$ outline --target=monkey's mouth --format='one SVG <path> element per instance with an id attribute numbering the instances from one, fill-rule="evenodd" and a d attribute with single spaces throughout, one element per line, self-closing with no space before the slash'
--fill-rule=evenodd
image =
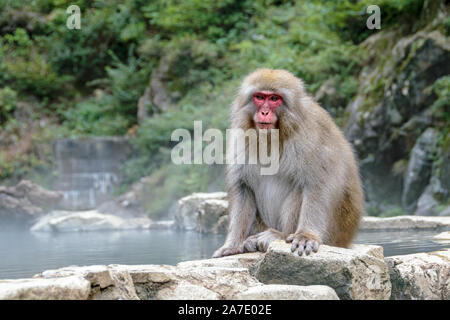
<path id="1" fill-rule="evenodd" d="M 272 129 L 274 127 L 274 123 L 270 122 L 257 122 L 257 127 L 261 129 Z"/>

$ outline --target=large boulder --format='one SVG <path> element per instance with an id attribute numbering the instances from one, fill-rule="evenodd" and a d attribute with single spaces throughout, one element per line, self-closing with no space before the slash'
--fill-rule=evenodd
<path id="1" fill-rule="evenodd" d="M 339 248 L 322 245 L 317 253 L 313 253 L 308 256 L 299 256 L 296 252 L 292 253 L 290 249 L 291 246 L 283 241 L 275 241 L 270 244 L 268 251 L 263 259 L 259 264 L 255 275 L 258 280 L 267 284 L 290 284 L 303 286 L 308 285 L 325 285 L 334 289 L 340 299 L 374 299 L 378 300 L 389 299 L 391 291 L 391 287 L 387 265 L 382 258 L 381 247 L 360 245 L 352 249 Z"/>
<path id="2" fill-rule="evenodd" d="M 384 260 L 388 263 L 392 287 L 391 299 L 396 300 L 408 300 L 412 299 L 429 300 L 450 300 L 450 249 L 446 249 L 440 251 L 388 257 Z"/>
<path id="3" fill-rule="evenodd" d="M 176 226 L 178 229 L 189 230 L 195 230 L 206 233 L 209 232 L 213 232 L 217 233 L 221 230 L 224 223 L 221 217 L 226 216 L 227 212 L 228 204 L 226 200 L 227 194 L 224 192 L 216 192 L 212 193 L 195 193 L 178 200 L 178 206 L 175 217 Z"/>
<path id="4" fill-rule="evenodd" d="M 60 192 L 50 191 L 28 180 L 23 180 L 13 187 L 0 186 L 0 213 L 2 213 L 8 217 L 30 219 L 41 215 L 52 209 L 57 208 L 63 196 Z"/>

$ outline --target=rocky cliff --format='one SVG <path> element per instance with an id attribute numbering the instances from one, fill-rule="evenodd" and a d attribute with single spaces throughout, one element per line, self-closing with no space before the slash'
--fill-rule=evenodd
<path id="1" fill-rule="evenodd" d="M 413 33 L 403 27 L 396 30 L 382 31 L 366 39 L 360 46 L 367 50 L 369 57 L 359 76 L 359 86 L 358 93 L 346 108 L 345 135 L 352 142 L 360 160 L 361 172 L 365 187 L 369 213 L 378 214 L 395 206 L 400 207 L 408 214 L 433 215 L 440 214 L 448 203 L 450 174 L 449 166 L 450 148 L 450 139 L 448 115 L 449 105 L 450 41 L 443 25 L 448 13 L 446 7 L 433 7 L 433 17 L 427 25 Z"/>

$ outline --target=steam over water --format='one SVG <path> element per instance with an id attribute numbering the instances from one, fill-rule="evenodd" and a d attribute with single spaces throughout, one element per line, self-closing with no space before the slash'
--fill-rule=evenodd
<path id="1" fill-rule="evenodd" d="M 221 235 L 206 235 L 195 232 L 184 232 L 172 230 L 142 230 L 48 233 L 32 233 L 23 225 L 10 224 L 0 221 L 0 279 L 8 279 L 30 277 L 45 270 L 75 265 L 114 264 L 170 264 L 174 265 L 182 261 L 210 258 L 213 252 L 222 245 L 225 237 Z M 439 244 L 432 241 L 432 237 L 443 230 L 433 230 L 429 231 L 386 231 L 360 232 L 354 243 L 375 244 L 382 245 L 386 256 L 432 251 L 449 246 L 444 244 Z"/>

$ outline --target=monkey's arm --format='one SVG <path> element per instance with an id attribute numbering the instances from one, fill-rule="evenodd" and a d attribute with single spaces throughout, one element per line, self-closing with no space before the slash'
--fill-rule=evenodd
<path id="1" fill-rule="evenodd" d="M 301 256 L 304 250 L 307 255 L 312 251 L 317 252 L 319 245 L 327 241 L 329 236 L 329 230 L 332 218 L 333 208 L 335 204 L 335 195 L 339 195 L 339 190 L 330 190 L 331 188 L 325 187 L 321 189 L 305 190 L 301 207 L 297 228 L 295 232 L 287 237 L 286 242 L 292 242 L 291 252 L 295 250 L 298 246 L 298 254 Z"/>
<path id="2" fill-rule="evenodd" d="M 213 254 L 213 257 L 218 257 L 236 254 L 244 252 L 244 241 L 249 234 L 252 227 L 255 222 L 256 210 L 256 205 L 252 191 L 242 184 L 238 184 L 229 190 L 229 196 L 229 218 L 230 218 L 228 234 L 224 245 Z"/>

